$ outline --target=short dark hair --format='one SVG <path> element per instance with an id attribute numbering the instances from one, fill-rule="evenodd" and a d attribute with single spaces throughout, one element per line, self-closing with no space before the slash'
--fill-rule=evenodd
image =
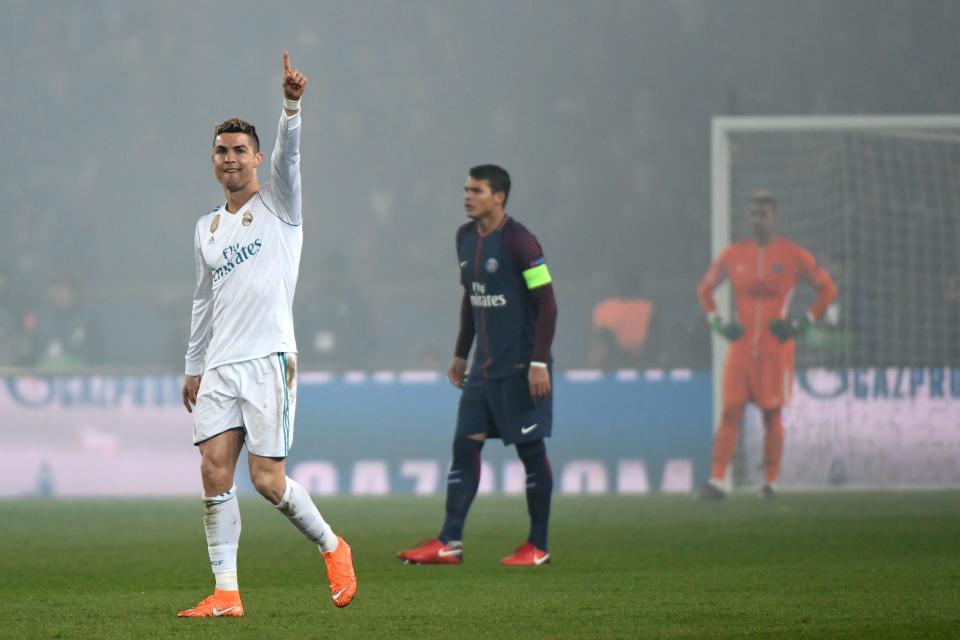
<path id="1" fill-rule="evenodd" d="M 499 166 L 491 164 L 473 166 L 469 170 L 469 176 L 476 180 L 484 180 L 488 182 L 493 193 L 504 193 L 504 206 L 506 205 L 511 187 L 511 180 L 508 172 Z"/>
<path id="2" fill-rule="evenodd" d="M 767 189 L 757 189 L 751 193 L 750 200 L 753 202 L 764 205 L 769 204 L 776 207 L 777 203 L 776 198 L 773 192 Z"/>
<path id="3" fill-rule="evenodd" d="M 251 137 L 254 142 L 255 152 L 259 152 L 260 147 L 260 143 L 255 126 L 244 120 L 239 118 L 231 118 L 220 123 L 215 126 L 214 143 L 215 144 L 216 137 L 223 133 L 244 133 Z"/>

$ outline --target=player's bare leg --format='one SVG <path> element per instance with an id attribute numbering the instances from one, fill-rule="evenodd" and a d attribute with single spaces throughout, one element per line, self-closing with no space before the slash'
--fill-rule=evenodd
<path id="1" fill-rule="evenodd" d="M 207 540 L 210 563 L 216 582 L 215 592 L 194 607 L 177 613 L 181 617 L 241 617 L 244 613 L 238 586 L 237 569 L 237 553 L 241 529 L 240 514 L 233 480 L 236 464 L 243 442 L 243 432 L 237 429 L 225 432 L 200 444 L 201 462 L 201 473 L 204 489 L 203 505 L 204 509 L 203 521 Z"/>
<path id="2" fill-rule="evenodd" d="M 784 433 L 780 409 L 765 409 L 763 413 L 764 433 L 763 445 L 764 457 L 765 482 L 761 490 L 761 498 L 765 500 L 773 500 L 775 496 L 774 486 L 779 474 L 784 445 Z"/>
<path id="3" fill-rule="evenodd" d="M 294 480 L 286 476 L 284 458 L 271 458 L 249 454 L 250 478 L 259 493 L 273 504 L 304 536 L 317 545 L 325 560 L 331 595 L 336 607 L 346 607 L 354 598 L 357 588 L 357 581 L 352 561 L 352 550 L 342 538 L 336 535 L 322 516 L 305 489 Z"/>

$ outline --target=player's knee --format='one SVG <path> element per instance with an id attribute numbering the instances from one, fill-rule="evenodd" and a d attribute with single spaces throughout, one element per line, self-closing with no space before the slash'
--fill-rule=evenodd
<path id="1" fill-rule="evenodd" d="M 722 413 L 722 421 L 730 424 L 734 424 L 738 426 L 743 417 L 744 411 L 744 405 L 730 405 L 724 406 Z"/>
<path id="2" fill-rule="evenodd" d="M 517 453 L 521 460 L 526 463 L 532 462 L 546 457 L 546 450 L 544 441 L 542 439 L 531 442 L 518 443 L 516 446 Z"/>
<path id="3" fill-rule="evenodd" d="M 778 407 L 777 409 L 767 409 L 763 410 L 763 423 L 766 428 L 777 428 L 781 427 L 780 416 L 781 411 Z"/>
<path id="4" fill-rule="evenodd" d="M 207 495 L 217 495 L 229 489 L 233 483 L 232 470 L 230 466 L 210 457 L 205 456 L 201 460 L 201 477 Z"/>
<path id="5" fill-rule="evenodd" d="M 282 474 L 278 478 L 276 474 L 260 472 L 262 473 L 251 473 L 251 482 L 258 493 L 273 504 L 279 504 L 283 497 L 285 486 L 285 478 Z"/>

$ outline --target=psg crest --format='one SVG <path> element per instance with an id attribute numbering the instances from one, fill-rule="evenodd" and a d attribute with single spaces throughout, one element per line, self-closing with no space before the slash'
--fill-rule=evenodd
<path id="1" fill-rule="evenodd" d="M 218 228 L 220 220 L 220 215 L 221 214 L 217 213 L 212 220 L 209 230 L 211 234 L 215 233 Z"/>
<path id="2" fill-rule="evenodd" d="M 242 225 L 244 226 L 248 226 L 252 223 L 253 218 L 252 214 L 248 211 L 243 214 L 242 221 Z"/>
<path id="3" fill-rule="evenodd" d="M 498 267 L 498 261 L 494 258 L 491 257 L 486 261 L 485 266 L 485 270 L 489 273 L 493 273 L 497 271 Z"/>

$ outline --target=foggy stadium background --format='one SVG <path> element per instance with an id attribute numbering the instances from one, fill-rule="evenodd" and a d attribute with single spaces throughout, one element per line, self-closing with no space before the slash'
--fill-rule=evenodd
<path id="1" fill-rule="evenodd" d="M 953 1 L 901 2 L 535 2 L 437 3 L 431 2 L 287 3 L 282 11 L 255 4 L 99 2 L 84 4 L 0 2 L 0 69 L 5 146 L 0 183 L 4 248 L 0 255 L 0 364 L 180 373 L 195 275 L 190 234 L 195 220 L 223 199 L 208 162 L 212 124 L 239 115 L 258 124 L 266 149 L 272 144 L 279 105 L 277 61 L 285 47 L 308 76 L 303 153 L 305 240 L 295 309 L 303 369 L 446 369 L 452 348 L 459 295 L 452 237 L 463 218 L 461 189 L 467 167 L 482 162 L 502 163 L 515 178 L 508 211 L 539 235 L 555 277 L 560 313 L 554 353 L 558 369 L 586 366 L 593 305 L 609 296 L 639 296 L 655 303 L 650 339 L 631 366 L 708 369 L 709 341 L 694 289 L 709 260 L 709 124 L 712 116 L 745 114 L 934 113 L 958 110 L 960 86 L 953 72 L 960 7 Z M 73 287 L 91 339 L 83 356 L 65 363 L 44 358 L 44 317 L 57 282 Z M 316 348 L 320 329 L 337 333 L 337 349 L 327 354 Z M 25 312 L 35 313 L 41 336 L 22 336 Z"/>

